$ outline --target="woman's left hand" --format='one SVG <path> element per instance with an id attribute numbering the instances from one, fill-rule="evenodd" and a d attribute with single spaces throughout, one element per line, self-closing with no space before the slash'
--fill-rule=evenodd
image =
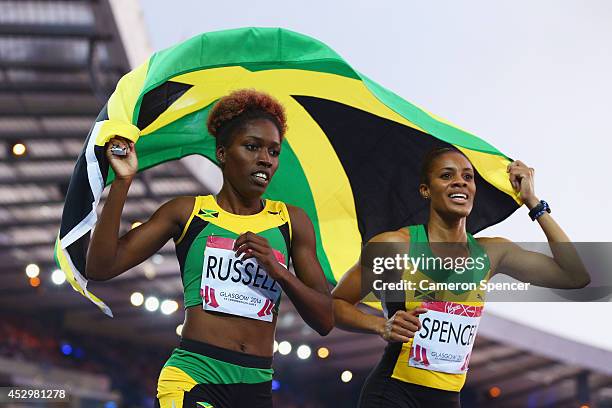
<path id="1" fill-rule="evenodd" d="M 282 277 L 283 270 L 285 270 L 276 258 L 272 249 L 269 244 L 267 239 L 249 231 L 240 235 L 234 244 L 234 248 L 237 258 L 244 254 L 242 258 L 244 260 L 251 258 L 255 258 L 258 262 L 266 271 L 271 278 L 277 280 Z"/>
<path id="2" fill-rule="evenodd" d="M 521 199 L 526 206 L 530 209 L 537 205 L 539 201 L 535 195 L 534 178 L 535 169 L 529 167 L 519 160 L 515 160 L 508 165 L 507 169 L 510 181 L 515 191 L 519 193 Z"/>

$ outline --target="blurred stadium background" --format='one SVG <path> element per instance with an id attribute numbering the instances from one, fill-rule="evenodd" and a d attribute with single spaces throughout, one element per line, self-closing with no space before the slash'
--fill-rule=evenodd
<path id="1" fill-rule="evenodd" d="M 133 42 L 144 35 L 137 23 L 131 26 L 132 36 L 121 35 L 117 18 L 119 1 L 96 0 L 68 1 L 0 1 L 0 386 L 66 388 L 71 396 L 70 403 L 26 403 L 1 405 L 20 407 L 56 406 L 113 408 L 153 407 L 157 375 L 172 348 L 177 345 L 183 316 L 181 283 L 171 243 L 138 268 L 106 283 L 91 283 L 90 289 L 112 306 L 116 317 L 110 320 L 84 298 L 74 293 L 55 266 L 52 253 L 69 178 L 91 124 L 120 77 L 145 56 Z M 469 381 L 463 393 L 464 407 L 612 407 L 612 376 L 577 364 L 569 364 L 499 340 L 516 334 L 509 332 L 494 336 L 480 335 L 471 362 Z M 342 408 L 355 406 L 362 383 L 378 359 L 385 343 L 375 337 L 336 330 L 323 339 L 307 327 L 288 301 L 283 303 L 277 334 L 278 348 L 275 358 L 274 394 L 277 408 Z M 209 191 L 184 162 L 170 162 L 141 174 L 132 186 L 123 217 L 123 232 L 145 219 L 165 200 L 178 195 L 198 195 Z M 138 2 L 124 1 L 121 6 L 131 8 Z"/>

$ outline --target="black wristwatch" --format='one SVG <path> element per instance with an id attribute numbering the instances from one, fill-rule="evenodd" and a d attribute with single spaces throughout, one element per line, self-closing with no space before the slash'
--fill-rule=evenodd
<path id="1" fill-rule="evenodd" d="M 532 221 L 534 221 L 542 215 L 547 212 L 547 213 L 551 213 L 551 210 L 547 202 L 543 200 L 541 200 L 538 204 L 529 211 L 529 215 Z"/>

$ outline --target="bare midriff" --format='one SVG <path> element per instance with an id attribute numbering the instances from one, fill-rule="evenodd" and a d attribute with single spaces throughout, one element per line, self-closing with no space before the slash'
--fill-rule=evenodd
<path id="1" fill-rule="evenodd" d="M 273 346 L 277 316 L 274 315 L 272 322 L 261 321 L 227 314 L 208 312 L 202 309 L 201 304 L 187 308 L 184 326 L 182 330 L 182 338 L 203 342 L 211 345 L 230 350 L 257 356 L 269 357 L 273 356 Z"/>

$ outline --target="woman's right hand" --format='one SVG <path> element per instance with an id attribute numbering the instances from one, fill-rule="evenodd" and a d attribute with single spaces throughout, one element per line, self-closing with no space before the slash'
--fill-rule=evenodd
<path id="1" fill-rule="evenodd" d="M 390 319 L 386 320 L 383 327 L 379 331 L 379 335 L 388 342 L 408 342 L 415 334 L 422 327 L 418 316 L 423 313 L 427 312 L 427 309 L 420 307 L 407 311 L 397 311 Z"/>
<path id="2" fill-rule="evenodd" d="M 128 140 L 114 136 L 106 145 L 106 156 L 115 174 L 116 179 L 131 180 L 137 172 L 138 168 L 138 161 L 134 143 Z M 118 146 L 126 149 L 127 154 L 123 156 L 114 155 L 111 151 L 112 146 Z"/>

